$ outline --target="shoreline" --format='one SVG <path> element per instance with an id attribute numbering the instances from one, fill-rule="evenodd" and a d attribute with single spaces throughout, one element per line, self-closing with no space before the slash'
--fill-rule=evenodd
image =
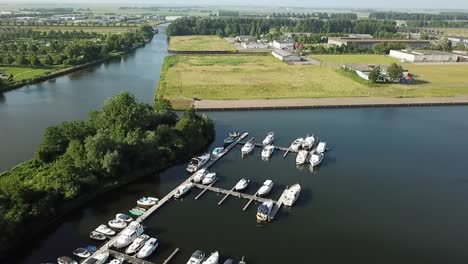
<path id="1" fill-rule="evenodd" d="M 342 108 L 362 108 L 385 107 L 410 107 L 433 106 L 445 106 L 468 105 L 468 95 L 459 95 L 452 97 L 418 97 L 396 98 L 374 97 L 355 97 L 333 98 L 302 98 L 280 99 L 253 99 L 231 100 L 203 100 L 194 102 L 194 108 L 198 111 L 231 111 L 254 110 L 273 110 L 296 109 Z"/>

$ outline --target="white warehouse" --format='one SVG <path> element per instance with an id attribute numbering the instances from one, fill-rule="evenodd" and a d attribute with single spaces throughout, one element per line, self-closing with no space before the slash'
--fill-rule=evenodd
<path id="1" fill-rule="evenodd" d="M 390 50 L 389 56 L 400 60 L 403 62 L 457 62 L 459 55 L 452 53 L 438 51 L 428 50 Z"/>

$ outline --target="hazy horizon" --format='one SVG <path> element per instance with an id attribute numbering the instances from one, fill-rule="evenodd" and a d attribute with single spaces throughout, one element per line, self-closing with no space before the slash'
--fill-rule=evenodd
<path id="1" fill-rule="evenodd" d="M 342 0 L 331 0 L 327 1 L 311 0 L 290 0 L 286 3 L 279 0 L 256 0 L 252 6 L 252 1 L 248 0 L 238 0 L 234 1 L 218 0 L 199 0 L 195 2 L 186 0 L 161 0 L 157 1 L 141 0 L 129 1 L 131 0 L 59 0 L 0 0 L 0 3 L 13 5 L 42 4 L 53 4 L 59 6 L 74 4 L 75 5 L 81 4 L 88 5 L 127 5 L 131 6 L 140 5 L 163 6 L 246 6 L 244 7 L 253 6 L 258 7 L 262 6 L 267 7 L 296 7 L 319 8 L 351 8 L 362 9 L 367 8 L 396 9 L 403 9 L 412 11 L 407 9 L 423 10 L 426 9 L 455 10 L 468 9 L 468 1 L 464 0 L 452 0 L 448 2 L 443 2 L 431 3 L 424 0 L 415 0 L 411 1 L 399 0 L 395 0 L 391 2 L 380 0 L 371 1 L 367 0 L 352 0 L 348 1 Z"/>

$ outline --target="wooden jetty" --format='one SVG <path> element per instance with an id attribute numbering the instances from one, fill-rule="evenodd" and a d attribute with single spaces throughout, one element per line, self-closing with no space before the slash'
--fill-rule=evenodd
<path id="1" fill-rule="evenodd" d="M 297 153 L 298 151 L 293 150 L 288 147 L 284 147 L 278 146 L 273 145 L 273 147 L 277 150 L 282 151 L 284 152 L 283 157 L 284 158 L 289 154 L 287 153 L 292 152 Z M 258 143 L 254 143 L 253 145 L 256 147 L 262 148 L 263 150 L 264 146 L 265 145 Z M 243 145 L 248 142 L 242 141 L 240 141 L 236 143 L 239 144 Z"/>
<path id="2" fill-rule="evenodd" d="M 179 251 L 179 248 L 176 248 L 171 255 L 167 258 L 165 260 L 163 263 L 164 264 L 168 264 L 172 259 Z"/>
<path id="3" fill-rule="evenodd" d="M 201 189 L 210 191 L 218 193 L 230 195 L 245 199 L 254 200 L 262 203 L 268 201 L 273 199 L 269 199 L 243 193 L 237 192 L 232 190 L 228 190 L 216 187 L 203 185 L 201 184 L 196 184 L 196 182 L 193 186 Z"/>
<path id="4" fill-rule="evenodd" d="M 233 190 L 234 191 L 236 184 L 230 191 L 231 193 L 226 194 L 218 203 L 218 205 L 222 205 L 223 202 L 231 195 L 232 195 Z"/>
<path id="5" fill-rule="evenodd" d="M 148 209 L 146 212 L 136 219 L 136 221 L 141 222 L 145 220 L 163 206 L 169 201 L 173 198 L 179 187 L 185 184 L 189 183 L 193 180 L 194 174 L 192 175 L 166 195 L 166 196 L 160 199 L 157 204 Z M 210 161 L 206 164 L 202 168 L 206 169 L 210 167 L 214 164 L 237 145 L 241 141 L 249 135 L 245 132 L 235 141 L 227 147 L 225 149 L 222 153 Z M 120 232 L 104 244 L 95 252 L 91 255 L 94 257 L 98 255 L 107 251 L 111 252 L 110 248 L 114 245 L 116 241 L 120 234 Z M 147 262 L 134 262 L 137 264 L 151 264 L 153 263 Z M 122 254 L 115 251 L 111 251 L 120 254 Z"/>
<path id="6" fill-rule="evenodd" d="M 126 260 L 126 263 L 141 264 L 153 264 L 155 263 L 151 262 L 136 258 L 132 256 L 127 255 L 113 250 L 108 250 L 109 254 L 115 258 L 122 258 Z"/>
<path id="7" fill-rule="evenodd" d="M 209 190 L 207 189 L 203 189 L 195 198 L 195 200 L 197 200 L 207 191 Z M 211 184 L 207 185 L 208 188 L 208 186 L 210 187 L 216 183 L 219 179 L 219 177 L 218 177 L 216 178 L 215 178 L 213 182 Z M 206 185 L 201 185 L 204 186 Z"/>
<path id="8" fill-rule="evenodd" d="M 244 211 L 247 210 L 247 209 L 254 200 L 255 199 L 249 199 L 249 200 L 245 206 L 244 206 L 242 210 Z M 257 189 L 257 191 L 253 196 L 253 197 L 257 197 L 258 193 L 260 189 L 260 187 L 258 191 Z"/>

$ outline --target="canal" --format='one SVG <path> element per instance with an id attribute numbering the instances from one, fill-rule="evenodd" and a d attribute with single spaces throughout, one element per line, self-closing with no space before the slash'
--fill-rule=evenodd
<path id="1" fill-rule="evenodd" d="M 182 250 L 172 263 L 185 263 L 196 248 L 208 252 L 219 250 L 223 261 L 227 257 L 238 259 L 244 255 L 248 263 L 396 263 L 466 263 L 468 259 L 468 165 L 468 141 L 466 137 L 468 129 L 468 107 L 423 107 L 407 108 L 300 110 L 207 113 L 216 123 L 217 138 L 211 147 L 219 146 L 228 132 L 234 130 L 248 131 L 260 141 L 268 131 L 275 130 L 277 145 L 287 146 L 297 137 L 312 133 L 327 141 L 332 150 L 328 151 L 321 167 L 312 171 L 307 167 L 296 167 L 292 153 L 284 159 L 279 151 L 268 161 L 261 161 L 259 148 L 246 158 L 241 158 L 239 145 L 210 170 L 217 172 L 221 180 L 215 185 L 229 189 L 242 177 L 252 180 L 247 192 L 254 193 L 264 180 L 271 179 L 276 183 L 270 197 L 276 200 L 286 186 L 299 182 L 303 190 L 294 208 L 281 210 L 275 221 L 264 225 L 257 225 L 255 215 L 258 204 L 252 204 L 246 212 L 241 210 L 247 201 L 229 197 L 221 207 L 216 204 L 223 197 L 208 192 L 198 200 L 193 199 L 199 191 L 195 189 L 183 199 L 171 202 L 146 221 L 146 233 L 159 239 L 160 246 L 150 261 L 160 263 L 177 247 Z M 83 118 L 89 110 L 98 108 L 105 99 L 123 90 L 131 90 L 141 100 L 151 103 L 166 48 L 165 36 L 161 33 L 150 44 L 121 60 L 112 62 L 49 82 L 5 94 L 0 109 L 2 128 L 1 164 L 5 169 L 31 156 L 46 126 L 64 120 Z M 88 239 L 89 232 L 100 224 L 106 223 L 118 213 L 132 208 L 138 198 L 144 195 L 162 197 L 187 177 L 183 164 L 104 195 L 68 216 L 58 226 L 52 226 L 46 236 L 25 252 L 21 263 L 53 262 L 58 256 L 69 255 L 74 248 L 96 243 Z"/>

